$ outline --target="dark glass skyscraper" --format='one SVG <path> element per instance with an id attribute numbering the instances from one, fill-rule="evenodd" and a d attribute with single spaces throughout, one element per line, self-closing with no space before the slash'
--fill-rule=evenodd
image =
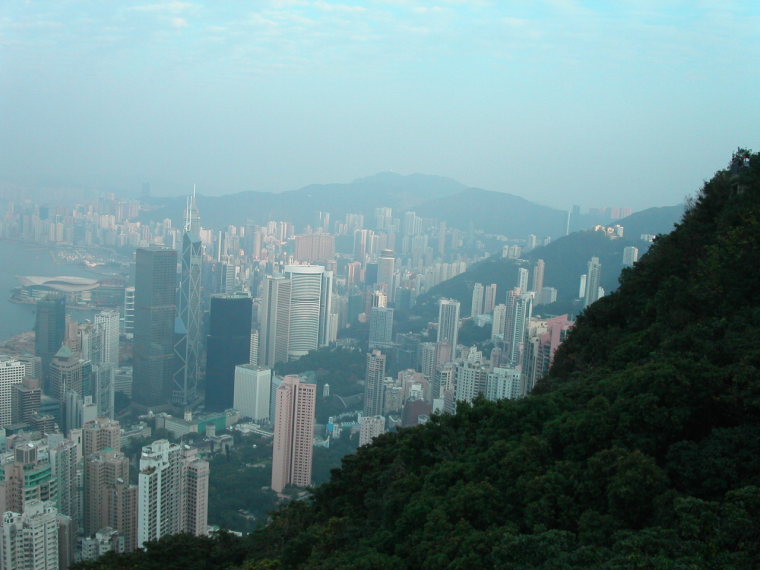
<path id="1" fill-rule="evenodd" d="M 174 360 L 174 342 L 176 307 L 177 254 L 175 250 L 161 247 L 139 248 L 136 253 L 135 288 L 135 317 L 133 383 L 132 396 L 135 401 L 147 406 L 159 405 L 167 402 L 171 395 Z"/>
<path id="2" fill-rule="evenodd" d="M 250 353 L 252 309 L 252 298 L 242 295 L 215 295 L 211 297 L 210 312 L 209 335 L 207 341 L 206 392 L 205 408 L 209 411 L 220 411 L 233 407 L 235 365 L 249 363 Z"/>
<path id="3" fill-rule="evenodd" d="M 49 376 L 49 366 L 53 356 L 57 353 L 65 339 L 65 297 L 52 294 L 38 301 L 36 307 L 35 334 L 35 353 L 42 359 L 42 377 L 47 380 Z"/>

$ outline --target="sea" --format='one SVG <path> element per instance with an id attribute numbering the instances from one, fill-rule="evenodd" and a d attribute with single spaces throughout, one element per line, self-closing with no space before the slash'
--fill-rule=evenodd
<path id="1" fill-rule="evenodd" d="M 30 304 L 18 304 L 10 301 L 12 290 L 20 284 L 16 276 L 23 275 L 58 276 L 66 275 L 71 276 L 98 278 L 84 266 L 61 263 L 54 258 L 52 249 L 48 247 L 12 241 L 0 240 L 0 344 L 16 335 L 33 330 L 35 318 L 35 306 Z M 69 312 L 74 320 L 92 319 L 94 313 L 90 311 L 74 310 Z"/>

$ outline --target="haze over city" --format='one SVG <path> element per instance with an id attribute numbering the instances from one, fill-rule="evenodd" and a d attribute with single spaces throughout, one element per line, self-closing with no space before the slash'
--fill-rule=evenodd
<path id="1" fill-rule="evenodd" d="M 1 183 L 26 187 L 80 187 L 133 192 L 148 180 L 155 195 L 185 195 L 195 182 L 203 195 L 216 195 L 247 190 L 284 191 L 315 183 L 346 182 L 382 171 L 435 174 L 454 178 L 467 185 L 513 193 L 550 206 L 625 204 L 637 209 L 678 203 L 714 171 L 737 144 L 757 148 L 760 111 L 755 103 L 760 80 L 752 65 L 760 59 L 758 36 L 760 9 L 756 3 L 602 2 L 408 2 L 392 0 L 348 3 L 275 0 L 255 3 L 136 2 L 5 2 L 0 10 Z"/>

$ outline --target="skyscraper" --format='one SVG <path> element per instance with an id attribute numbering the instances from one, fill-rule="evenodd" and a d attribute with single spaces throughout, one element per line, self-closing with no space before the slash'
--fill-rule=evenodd
<path id="1" fill-rule="evenodd" d="M 589 261 L 586 281 L 584 301 L 584 307 L 588 307 L 599 298 L 601 282 L 601 269 L 602 267 L 598 257 L 592 257 Z"/>
<path id="2" fill-rule="evenodd" d="M 233 407 L 235 366 L 249 363 L 252 310 L 252 299 L 245 295 L 215 295 L 211 297 L 209 332 L 207 343 L 206 391 L 205 407 L 210 411 L 222 411 Z"/>
<path id="3" fill-rule="evenodd" d="M 13 419 L 13 405 L 14 386 L 20 386 L 24 376 L 25 367 L 21 362 L 6 356 L 0 356 L 0 428 L 12 423 Z"/>
<path id="4" fill-rule="evenodd" d="M 395 259 L 392 251 L 387 249 L 382 251 L 381 255 L 378 258 L 378 266 L 377 287 L 386 294 L 391 302 L 394 301 L 394 289 L 393 285 L 394 281 L 395 263 Z"/>
<path id="5" fill-rule="evenodd" d="M 201 299 L 202 267 L 202 245 L 200 237 L 200 221 L 194 188 L 192 196 L 188 199 L 184 231 L 182 242 L 180 281 L 178 291 L 177 315 L 179 332 L 175 337 L 175 368 L 173 375 L 172 401 L 176 404 L 186 406 L 196 398 L 199 375 L 199 360 L 202 348 L 201 332 L 202 322 Z"/>
<path id="6" fill-rule="evenodd" d="M 369 348 L 388 348 L 393 346 L 393 325 L 394 309 L 385 307 L 372 307 L 370 311 L 369 336 Z"/>
<path id="7" fill-rule="evenodd" d="M 484 313 L 484 286 L 480 283 L 475 283 L 473 287 L 471 307 L 471 316 L 476 317 Z"/>
<path id="8" fill-rule="evenodd" d="M 259 333 L 259 358 L 260 364 L 272 368 L 276 363 L 287 361 L 290 324 L 290 309 L 291 281 L 280 276 L 275 277 L 268 277 L 264 283 L 264 288 L 259 313 L 260 328 Z"/>
<path id="9" fill-rule="evenodd" d="M 453 360 L 456 350 L 458 338 L 460 302 L 452 299 L 439 299 L 439 313 L 438 320 L 437 341 L 439 344 L 446 343 L 450 344 L 451 350 L 447 361 Z"/>
<path id="10" fill-rule="evenodd" d="M 505 336 L 505 331 L 507 312 L 507 307 L 503 304 L 495 305 L 493 312 L 491 340 L 495 342 L 504 340 Z"/>
<path id="11" fill-rule="evenodd" d="M 83 359 L 80 353 L 72 351 L 67 345 L 63 344 L 55 355 L 50 364 L 50 389 L 49 393 L 63 403 L 66 392 L 71 391 L 76 392 L 80 398 L 92 395 L 92 386 L 91 379 L 92 367 L 90 361 Z"/>
<path id="12" fill-rule="evenodd" d="M 362 416 L 360 422 L 360 430 L 359 447 L 371 443 L 374 438 L 384 433 L 385 433 L 386 421 L 385 417 L 381 415 L 375 416 Z"/>
<path id="13" fill-rule="evenodd" d="M 57 511 L 51 502 L 34 500 L 29 502 L 25 509 L 21 512 L 6 512 L 0 522 L 0 568 L 5 569 L 55 570 L 59 569 L 59 551 L 58 520 Z"/>
<path id="14" fill-rule="evenodd" d="M 60 348 L 65 339 L 66 328 L 65 317 L 65 300 L 63 296 L 50 294 L 36 303 L 35 332 L 35 354 L 42 359 L 42 377 L 47 380 L 49 372 L 49 365 L 53 357 Z"/>
<path id="15" fill-rule="evenodd" d="M 367 360 L 365 378 L 365 386 L 364 405 L 363 412 L 365 416 L 371 416 L 382 415 L 384 410 L 384 405 L 383 401 L 386 357 L 380 350 L 375 350 L 367 354 Z"/>
<path id="16" fill-rule="evenodd" d="M 136 253 L 135 317 L 133 381 L 132 397 L 136 401 L 147 406 L 159 405 L 168 402 L 172 389 L 172 377 L 174 365 L 174 348 L 177 254 L 175 250 L 159 247 L 139 248 Z"/>
<path id="17" fill-rule="evenodd" d="M 507 320 L 509 327 L 505 333 L 508 344 L 508 360 L 514 367 L 520 364 L 521 349 L 525 337 L 527 325 L 532 314 L 533 294 L 521 294 L 514 299 L 511 318 Z"/>
<path id="18" fill-rule="evenodd" d="M 298 376 L 290 375 L 285 377 L 276 392 L 276 404 L 271 489 L 279 493 L 288 485 L 306 487 L 311 484 L 313 443 L 313 434 L 315 418 L 316 396 L 316 385 L 303 383 Z"/>
<path id="19" fill-rule="evenodd" d="M 119 324 L 120 316 L 118 311 L 112 310 L 99 312 L 95 315 L 94 320 L 95 325 L 101 327 L 103 339 L 99 362 L 111 364 L 115 369 L 119 364 Z"/>
<path id="20" fill-rule="evenodd" d="M 326 271 L 322 266 L 306 265 L 287 265 L 285 269 L 285 277 L 291 281 L 290 302 L 290 315 L 288 353 L 288 358 L 297 358 L 306 354 L 310 351 L 327 344 L 332 301 L 332 271 Z"/>

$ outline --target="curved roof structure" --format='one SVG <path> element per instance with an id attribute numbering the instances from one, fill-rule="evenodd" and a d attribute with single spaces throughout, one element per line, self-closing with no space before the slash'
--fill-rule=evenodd
<path id="1" fill-rule="evenodd" d="M 64 293 L 72 293 L 93 290 L 99 286 L 99 281 L 95 279 L 72 276 L 57 276 L 53 277 L 37 276 L 17 276 L 22 286 L 40 289 L 47 289 Z"/>

